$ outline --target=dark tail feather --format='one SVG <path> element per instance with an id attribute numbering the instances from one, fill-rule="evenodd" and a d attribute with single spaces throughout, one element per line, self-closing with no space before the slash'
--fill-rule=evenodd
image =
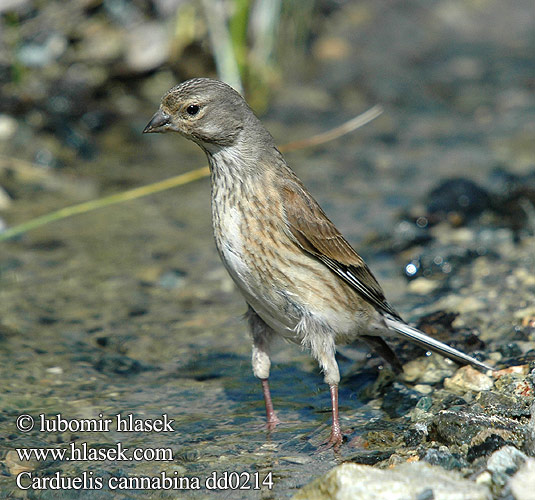
<path id="1" fill-rule="evenodd" d="M 394 351 L 390 347 L 381 337 L 377 336 L 361 335 L 360 339 L 365 343 L 377 354 L 388 363 L 392 366 L 393 370 L 397 373 L 402 373 L 403 371 L 402 365 Z"/>

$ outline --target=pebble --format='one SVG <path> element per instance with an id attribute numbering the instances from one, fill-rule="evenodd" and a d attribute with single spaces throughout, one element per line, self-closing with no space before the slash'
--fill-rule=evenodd
<path id="1" fill-rule="evenodd" d="M 130 31 L 127 43 L 127 48 L 125 61 L 130 70 L 137 73 L 145 72 L 156 69 L 160 66 L 167 60 L 169 47 L 169 38 L 164 27 L 160 23 L 153 22 L 146 23 Z"/>
<path id="2" fill-rule="evenodd" d="M 425 295 L 435 290 L 440 286 L 440 282 L 426 278 L 420 277 L 410 282 L 408 286 L 408 290 L 412 293 L 420 294 L 421 295 Z"/>
<path id="3" fill-rule="evenodd" d="M 453 377 L 444 379 L 444 387 L 449 390 L 458 394 L 463 394 L 468 391 L 482 391 L 489 390 L 493 387 L 493 382 L 491 378 L 470 366 L 464 366 L 457 371 Z"/>
<path id="4" fill-rule="evenodd" d="M 15 450 L 11 450 L 7 452 L 4 460 L 4 464 L 7 470 L 11 475 L 16 476 L 22 472 L 26 472 L 33 471 L 36 467 L 36 459 L 32 462 L 26 461 L 22 461 L 18 458 L 18 454 Z"/>
<path id="5" fill-rule="evenodd" d="M 10 206 L 12 202 L 11 198 L 7 192 L 0 186 L 0 210 L 7 210 Z M 1 223 L 0 225 L 0 230 L 2 230 Z"/>
<path id="6" fill-rule="evenodd" d="M 11 139 L 15 134 L 17 132 L 18 124 L 17 120 L 9 115 L 0 113 L 0 140 L 7 141 Z"/>
<path id="7" fill-rule="evenodd" d="M 53 367 L 47 368 L 46 371 L 48 373 L 56 375 L 60 375 L 63 374 L 63 369 L 59 366 L 55 366 Z"/>
<path id="8" fill-rule="evenodd" d="M 515 447 L 509 445 L 503 447 L 492 454 L 487 463 L 487 470 L 491 472 L 493 483 L 502 486 L 506 484 L 510 476 L 515 473 L 526 460 L 527 456 Z"/>
<path id="9" fill-rule="evenodd" d="M 430 385 L 424 384 L 417 384 L 413 386 L 413 389 L 418 392 L 426 395 L 431 393 L 432 391 L 433 393 L 433 389 Z"/>
<path id="10" fill-rule="evenodd" d="M 179 269 L 174 269 L 166 272 L 161 276 L 158 282 L 158 285 L 164 288 L 169 289 L 177 289 L 181 288 L 185 285 L 186 281 L 185 277 L 186 273 Z"/>
<path id="11" fill-rule="evenodd" d="M 457 366 L 439 356 L 431 356 L 429 357 L 422 357 L 409 362 L 404 365 L 403 377 L 406 382 L 414 382 L 418 381 L 419 384 L 434 384 L 442 382 L 445 377 L 452 376 Z"/>
<path id="12" fill-rule="evenodd" d="M 312 461 L 310 457 L 306 455 L 302 455 L 298 456 L 281 456 L 279 459 L 292 464 L 296 464 L 303 465 L 311 462 Z"/>
<path id="13" fill-rule="evenodd" d="M 516 500 L 535 500 L 535 458 L 528 458 L 516 473 L 509 481 L 509 487 L 515 499 Z"/>
<path id="14" fill-rule="evenodd" d="M 36 43 L 29 43 L 22 45 L 17 54 L 17 58 L 22 65 L 29 67 L 37 67 L 41 68 L 49 64 L 53 61 L 60 58 L 66 50 L 68 43 L 65 37 L 57 33 L 51 33 L 48 37 L 42 44 Z"/>
<path id="15" fill-rule="evenodd" d="M 376 500 L 388 498 L 390 500 L 424 499 L 447 500 L 488 500 L 492 497 L 487 486 L 464 479 L 461 475 L 453 471 L 446 471 L 442 468 L 421 462 L 407 462 L 391 469 L 383 470 L 369 466 L 350 463 L 345 463 L 336 467 L 323 476 L 302 488 L 292 499 L 297 500 Z"/>
<path id="16" fill-rule="evenodd" d="M 428 449 L 422 460 L 432 465 L 437 465 L 442 467 L 447 470 L 460 469 L 467 464 L 464 460 L 460 460 L 460 456 L 456 454 L 457 456 L 453 455 L 446 446 L 442 446 L 438 449 Z"/>
<path id="17" fill-rule="evenodd" d="M 0 4 L 0 13 L 4 12 L 15 11 L 21 11 L 28 7 L 31 3 L 30 0 L 3 0 Z"/>

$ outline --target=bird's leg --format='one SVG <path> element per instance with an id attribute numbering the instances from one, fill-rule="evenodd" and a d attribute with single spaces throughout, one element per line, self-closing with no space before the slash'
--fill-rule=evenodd
<path id="1" fill-rule="evenodd" d="M 271 397 L 268 380 L 266 377 L 265 379 L 261 379 L 262 387 L 266 410 L 267 423 L 266 425 L 268 430 L 273 430 L 280 422 L 274 410 Z"/>
<path id="2" fill-rule="evenodd" d="M 270 392 L 268 380 L 270 369 L 269 346 L 271 338 L 274 332 L 256 313 L 250 306 L 246 315 L 249 321 L 250 326 L 253 339 L 252 358 L 252 364 L 254 375 L 261 380 L 266 410 L 267 422 L 266 426 L 268 430 L 273 430 L 280 422 L 274 410 Z"/>
<path id="3" fill-rule="evenodd" d="M 338 397 L 338 384 L 340 380 L 339 369 L 335 357 L 335 346 L 331 336 L 324 337 L 324 342 L 312 345 L 312 352 L 317 358 L 324 372 L 324 380 L 329 386 L 331 399 L 332 413 L 332 424 L 330 436 L 328 440 L 320 449 L 334 448 L 336 453 L 343 441 L 343 437 L 340 426 L 339 420 Z"/>
<path id="4" fill-rule="evenodd" d="M 329 385 L 331 399 L 332 411 L 332 425 L 330 437 L 326 444 L 327 448 L 333 447 L 335 451 L 339 448 L 343 441 L 343 436 L 341 430 L 339 421 L 338 398 L 338 384 Z"/>

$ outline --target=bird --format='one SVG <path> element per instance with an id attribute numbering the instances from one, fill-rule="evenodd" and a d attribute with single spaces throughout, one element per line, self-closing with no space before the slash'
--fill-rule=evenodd
<path id="1" fill-rule="evenodd" d="M 163 95 L 159 108 L 142 133 L 176 132 L 199 145 L 208 159 L 211 182 L 211 216 L 216 247 L 223 264 L 247 303 L 247 318 L 252 338 L 252 367 L 254 375 L 261 381 L 266 411 L 267 429 L 273 430 L 280 421 L 274 409 L 268 380 L 270 371 L 270 344 L 278 336 L 307 348 L 318 362 L 330 391 L 332 414 L 331 433 L 324 447 L 338 450 L 344 439 L 339 422 L 338 393 L 340 374 L 335 356 L 336 346 L 362 341 L 391 365 L 396 372 L 402 371 L 402 366 L 392 349 L 382 337 L 394 334 L 462 364 L 469 364 L 484 370 L 493 370 L 490 366 L 429 336 L 406 323 L 386 299 L 380 285 L 368 266 L 331 221 L 285 160 L 271 135 L 240 94 L 224 82 L 208 78 L 194 78 L 177 85 Z"/>

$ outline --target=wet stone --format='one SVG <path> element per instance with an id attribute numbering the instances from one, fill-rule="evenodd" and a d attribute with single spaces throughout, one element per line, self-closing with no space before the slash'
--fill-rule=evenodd
<path id="1" fill-rule="evenodd" d="M 427 247 L 420 249 L 418 254 L 411 261 L 415 267 L 415 271 L 410 277 L 406 271 L 408 278 L 413 279 L 417 277 L 440 279 L 445 280 L 442 284 L 443 289 L 450 286 L 449 280 L 465 267 L 471 264 L 479 258 L 483 254 L 489 257 L 495 257 L 495 255 L 490 253 L 485 249 L 481 247 L 472 248 L 471 246 L 460 245 L 456 243 L 451 244 L 449 243 L 440 244 L 439 242 L 438 247 Z"/>
<path id="2" fill-rule="evenodd" d="M 462 394 L 468 391 L 486 391 L 491 389 L 493 385 L 493 380 L 488 376 L 475 369 L 470 366 L 464 366 L 457 371 L 453 377 L 444 379 L 444 387 L 449 390 L 458 394 Z"/>
<path id="3" fill-rule="evenodd" d="M 522 354 L 522 350 L 520 348 L 517 343 L 512 342 L 508 342 L 508 343 L 497 346 L 496 350 L 500 353 L 506 358 L 511 358 L 516 357 Z"/>
<path id="4" fill-rule="evenodd" d="M 476 459 L 483 456 L 487 456 L 506 445 L 512 445 L 513 443 L 506 441 L 503 437 L 498 434 L 492 433 L 481 443 L 472 445 L 468 451 L 466 456 L 468 461 L 472 462 Z"/>
<path id="5" fill-rule="evenodd" d="M 509 477 L 514 475 L 527 459 L 526 455 L 516 448 L 512 446 L 504 446 L 504 447 L 494 452 L 487 461 L 487 469 L 491 472 L 493 482 L 498 485 L 501 486 L 505 485 L 509 479 Z"/>
<path id="6" fill-rule="evenodd" d="M 460 217 L 463 222 L 477 216 L 490 207 L 491 198 L 488 192 L 471 180 L 467 179 L 458 178 L 447 180 L 432 190 L 429 195 L 429 200 L 427 208 L 428 214 L 428 218 L 435 223 L 446 218 L 450 218 L 454 215 Z"/>
<path id="7" fill-rule="evenodd" d="M 367 466 L 348 463 L 337 466 L 328 473 L 302 488 L 297 494 L 293 496 L 293 500 L 364 500 L 386 498 L 390 500 L 439 498 L 443 500 L 458 500 L 466 498 L 473 500 L 488 500 L 490 496 L 488 488 L 465 479 L 459 474 L 453 471 L 446 471 L 442 468 L 421 462 L 405 463 L 388 470 L 382 470 Z"/>
<path id="8" fill-rule="evenodd" d="M 154 368 L 147 364 L 131 358 L 125 355 L 110 353 L 105 353 L 98 361 L 95 365 L 96 369 L 101 372 L 110 374 L 129 375 L 134 375 L 146 371 L 154 370 Z"/>
<path id="9" fill-rule="evenodd" d="M 415 425 L 406 430 L 403 435 L 404 444 L 408 447 L 415 447 L 421 444 L 425 441 L 427 434 L 426 429 L 421 426 Z"/>
<path id="10" fill-rule="evenodd" d="M 519 469 L 509 481 L 508 485 L 515 499 L 516 500 L 535 500 L 535 458 L 529 458 L 521 465 Z"/>
<path id="11" fill-rule="evenodd" d="M 433 402 L 432 398 L 428 396 L 425 396 L 421 398 L 420 399 L 416 405 L 416 409 L 417 408 L 425 412 L 429 410 L 432 406 Z"/>
<path id="12" fill-rule="evenodd" d="M 456 367 L 457 366 L 440 356 L 434 354 L 433 356 L 421 357 L 409 362 L 404 365 L 403 377 L 405 381 L 413 383 L 417 381 L 421 384 L 428 384 L 432 385 L 442 382 L 445 378 L 454 374 Z"/>
<path id="13" fill-rule="evenodd" d="M 447 343 L 451 346 L 466 352 L 471 352 L 478 349 L 483 349 L 485 346 L 484 342 L 479 338 L 479 333 L 477 330 L 468 328 L 459 328 L 454 325 L 455 320 L 459 317 L 459 312 L 454 312 L 443 310 L 439 310 L 421 317 L 417 323 L 417 327 L 429 335 L 437 339 Z"/>
<path id="14" fill-rule="evenodd" d="M 400 439 L 398 434 L 392 431 L 386 430 L 380 430 L 376 431 L 370 431 L 365 434 L 366 446 L 372 448 L 380 447 L 385 448 L 394 448 L 398 447 L 400 443 Z"/>
<path id="15" fill-rule="evenodd" d="M 499 377 L 495 384 L 496 390 L 502 393 L 511 395 L 516 398 L 525 401 L 525 404 L 529 404 L 535 397 L 534 381 L 532 377 L 523 375 L 519 373 L 510 373 Z"/>
<path id="16" fill-rule="evenodd" d="M 421 459 L 426 462 L 432 465 L 437 465 L 442 467 L 447 470 L 460 469 L 467 465 L 466 461 L 462 458 L 460 454 L 452 454 L 446 447 L 442 447 L 438 449 L 428 449 Z"/>
<path id="17" fill-rule="evenodd" d="M 445 410 L 440 411 L 438 415 L 434 416 L 429 426 L 429 438 L 448 445 L 456 444 L 454 445 L 470 444 L 473 438 L 482 431 L 489 429 L 496 429 L 509 431 L 521 439 L 524 434 L 525 430 L 519 423 L 514 420 L 497 415 L 493 416 L 489 416 L 485 414 L 480 410 L 469 407 L 465 409 Z"/>
<path id="18" fill-rule="evenodd" d="M 389 459 L 394 452 L 393 448 L 392 450 L 384 451 L 377 450 L 363 451 L 359 453 L 350 455 L 346 460 L 353 463 L 357 464 L 368 465 L 374 465 L 385 460 Z"/>
<path id="19" fill-rule="evenodd" d="M 403 416 L 416 406 L 422 396 L 419 393 L 398 382 L 394 382 L 385 395 L 383 399 L 382 408 L 391 418 L 395 418 Z"/>
<path id="20" fill-rule="evenodd" d="M 182 287 L 185 285 L 186 279 L 185 281 L 186 273 L 179 269 L 174 269 L 164 273 L 160 278 L 158 282 L 159 286 L 160 286 L 166 289 L 177 289 Z"/>
<path id="21" fill-rule="evenodd" d="M 531 399 L 525 398 L 518 398 L 506 393 L 499 393 L 495 391 L 490 391 L 486 392 L 483 392 L 477 395 L 476 400 L 485 410 L 485 412 L 491 415 L 499 415 L 511 418 L 516 418 L 530 415 L 530 411 Z"/>

